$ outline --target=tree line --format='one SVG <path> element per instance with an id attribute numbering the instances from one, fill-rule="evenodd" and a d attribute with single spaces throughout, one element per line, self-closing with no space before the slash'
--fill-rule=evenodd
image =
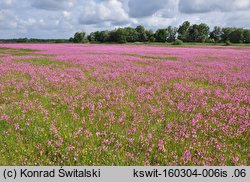
<path id="1" fill-rule="evenodd" d="M 198 24 L 192 24 L 188 21 L 184 21 L 178 28 L 176 27 L 169 26 L 166 28 L 160 28 L 154 32 L 145 28 L 144 26 L 140 25 L 135 28 L 130 27 L 120 28 L 113 30 L 98 31 L 92 32 L 88 35 L 84 32 L 76 32 L 74 36 L 69 39 L 69 42 L 78 43 L 85 43 L 89 42 L 94 43 L 115 43 L 150 42 L 169 42 L 175 44 L 181 44 L 182 42 L 219 43 L 228 43 L 226 44 L 235 43 L 250 43 L 250 30 L 241 28 L 229 27 L 221 28 L 223 27 L 215 26 L 211 32 L 208 25 L 204 23 Z"/>
<path id="2" fill-rule="evenodd" d="M 18 38 L 16 39 L 0 39 L 0 43 L 69 43 L 69 39 L 43 39 L 27 38 Z"/>

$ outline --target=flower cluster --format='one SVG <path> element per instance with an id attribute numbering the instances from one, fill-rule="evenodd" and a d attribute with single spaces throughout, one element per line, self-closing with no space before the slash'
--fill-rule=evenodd
<path id="1" fill-rule="evenodd" d="M 0 44 L 0 161 L 0 165 L 249 165 L 249 129 L 250 97 L 249 93 L 250 83 L 250 49 L 245 47 L 173 47 L 114 45 L 32 44 Z"/>

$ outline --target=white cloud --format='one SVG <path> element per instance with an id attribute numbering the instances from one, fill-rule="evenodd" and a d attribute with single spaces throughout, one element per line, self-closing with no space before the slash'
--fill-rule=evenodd
<path id="1" fill-rule="evenodd" d="M 93 24 L 102 23 L 107 21 L 109 22 L 113 22 L 114 24 L 118 23 L 124 23 L 129 21 L 129 17 L 125 10 L 123 9 L 123 5 L 120 1 L 116 0 L 111 0 L 99 2 L 96 2 L 92 0 L 85 3 L 83 7 L 82 12 L 79 18 L 79 22 L 82 24 Z"/>
<path id="2" fill-rule="evenodd" d="M 17 27 L 17 18 L 14 14 L 14 13 L 8 10 L 1 10 L 0 13 L 0 27 L 1 27 L 0 29 L 8 30 L 8 31 Z"/>
<path id="3" fill-rule="evenodd" d="M 14 0 L 0 0 L 0 38 L 26 37 L 49 38 L 68 38 L 74 34 L 74 32 L 83 30 L 88 32 L 99 30 L 111 29 L 124 26 L 136 26 L 141 24 L 148 28 L 155 30 L 158 28 L 166 27 L 170 25 L 177 26 L 187 19 L 192 23 L 206 23 L 212 27 L 216 25 L 223 26 L 233 26 L 246 28 L 250 28 L 249 20 L 250 14 L 250 0 L 162 0 L 76 0 L 24 0 L 20 1 Z"/>
<path id="4" fill-rule="evenodd" d="M 0 9 L 6 9 L 12 7 L 13 3 L 14 5 L 15 0 L 0 0 Z"/>
<path id="5" fill-rule="evenodd" d="M 234 6 L 235 4 L 236 8 L 241 9 L 249 9 L 250 7 L 250 0 L 236 0 L 238 1 L 234 1 Z"/>
<path id="6" fill-rule="evenodd" d="M 74 6 L 75 0 L 32 0 L 32 6 L 39 9 L 52 10 L 52 11 L 55 10 L 60 10 L 72 8 Z"/>
<path id="7" fill-rule="evenodd" d="M 204 0 L 186 0 L 184 1 L 179 1 L 179 8 L 181 12 L 190 14 L 201 13 L 205 13 L 213 11 L 220 11 L 224 12 L 238 10 L 245 10 L 250 9 L 250 0 L 208 0 L 210 1 Z"/>
<path id="8" fill-rule="evenodd" d="M 71 15 L 71 13 L 67 11 L 63 11 L 63 15 L 65 18 L 69 18 Z"/>

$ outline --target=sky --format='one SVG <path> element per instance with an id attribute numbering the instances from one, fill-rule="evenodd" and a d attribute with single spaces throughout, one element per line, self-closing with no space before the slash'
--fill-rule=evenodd
<path id="1" fill-rule="evenodd" d="M 170 25 L 178 27 L 183 21 L 187 20 L 193 23 L 206 23 L 212 28 L 217 25 L 222 27 L 229 26 L 245 28 L 250 28 L 250 0 L 0 0 L 0 39 L 17 38 L 23 37 L 32 38 L 68 38 L 72 36 L 78 31 L 84 31 L 88 33 L 99 30 L 108 30 L 120 27 L 143 25 L 147 28 L 154 30 L 166 27 Z"/>

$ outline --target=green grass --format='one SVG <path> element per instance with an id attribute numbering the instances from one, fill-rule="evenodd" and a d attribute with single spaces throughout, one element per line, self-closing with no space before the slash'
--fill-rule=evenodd
<path id="1" fill-rule="evenodd" d="M 0 54 L 9 55 L 15 56 L 19 56 L 34 55 L 35 53 L 35 56 L 38 51 L 36 50 L 29 49 L 25 49 L 9 48 L 1 47 L 0 50 Z"/>
<path id="2" fill-rule="evenodd" d="M 62 64 L 59 62 L 49 60 L 51 59 L 45 58 L 31 58 L 33 59 L 28 59 L 14 60 L 17 62 L 25 62 L 37 64 L 47 65 L 58 64 Z"/>
<path id="3" fill-rule="evenodd" d="M 19 59 L 14 61 L 17 62 L 24 62 L 31 63 L 37 65 L 56 65 L 69 67 L 73 66 L 69 63 L 65 62 L 55 61 L 47 57 L 45 58 L 40 58 L 24 59 Z"/>

